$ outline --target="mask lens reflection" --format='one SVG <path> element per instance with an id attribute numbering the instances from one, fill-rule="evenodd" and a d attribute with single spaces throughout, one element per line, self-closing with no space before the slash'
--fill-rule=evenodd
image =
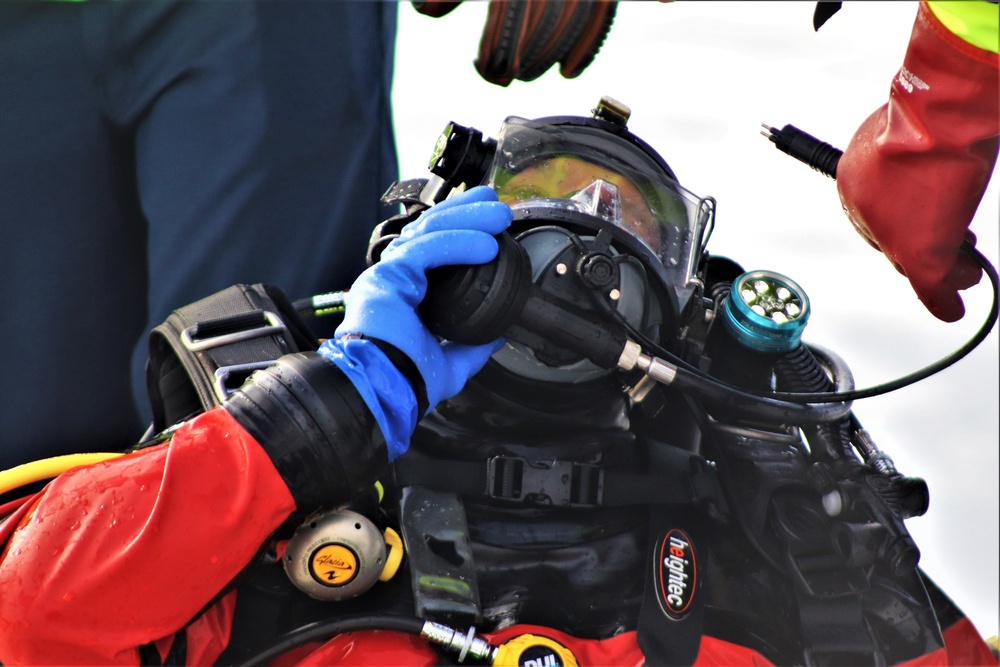
<path id="1" fill-rule="evenodd" d="M 560 156 L 539 161 L 513 175 L 497 192 L 500 200 L 509 205 L 519 202 L 535 199 L 569 199 L 582 192 L 596 182 L 603 181 L 616 187 L 622 217 L 614 223 L 627 228 L 653 251 L 658 253 L 660 246 L 660 238 L 656 223 L 648 203 L 634 183 L 618 173 L 574 156 Z"/>

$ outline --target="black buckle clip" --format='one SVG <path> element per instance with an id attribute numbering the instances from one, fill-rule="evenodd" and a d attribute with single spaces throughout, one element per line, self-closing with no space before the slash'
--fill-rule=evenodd
<path id="1" fill-rule="evenodd" d="M 530 462 L 523 457 L 511 456 L 496 456 L 488 460 L 487 477 L 487 495 L 495 499 L 548 505 L 562 507 L 593 507 L 602 504 L 604 487 L 604 472 L 598 465 L 556 460 L 539 462 Z"/>

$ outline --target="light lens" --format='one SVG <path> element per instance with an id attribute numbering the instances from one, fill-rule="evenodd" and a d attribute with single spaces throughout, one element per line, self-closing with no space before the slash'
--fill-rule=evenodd
<path id="1" fill-rule="evenodd" d="M 735 280 L 723 309 L 723 320 L 730 333 L 743 345 L 757 351 L 771 353 L 782 353 L 794 349 L 800 342 L 802 333 L 810 313 L 809 300 L 802 288 L 790 279 L 780 274 L 768 271 L 754 271 L 743 274 Z"/>

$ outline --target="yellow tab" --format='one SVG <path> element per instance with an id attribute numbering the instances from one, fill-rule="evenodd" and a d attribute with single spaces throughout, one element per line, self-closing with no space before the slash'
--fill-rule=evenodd
<path id="1" fill-rule="evenodd" d="M 996 53 L 1000 52 L 1000 4 L 979 0 L 928 0 L 927 5 L 942 24 L 958 37 L 979 48 Z"/>
<path id="2" fill-rule="evenodd" d="M 394 577 L 400 566 L 404 552 L 404 546 L 401 537 L 391 527 L 386 527 L 384 533 L 384 537 L 387 549 L 386 563 L 378 579 L 383 582 L 388 581 Z"/>

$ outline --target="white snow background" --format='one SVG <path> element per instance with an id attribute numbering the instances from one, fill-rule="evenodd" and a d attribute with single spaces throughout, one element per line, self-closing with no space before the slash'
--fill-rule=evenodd
<path id="1" fill-rule="evenodd" d="M 858 236 L 842 213 L 834 182 L 776 150 L 759 132 L 761 122 L 780 127 L 788 122 L 843 149 L 862 120 L 887 100 L 890 83 L 902 63 L 917 7 L 915 2 L 850 2 L 817 33 L 812 28 L 813 2 L 680 2 L 622 2 L 609 37 L 594 62 L 578 79 L 564 80 L 554 68 L 538 80 L 499 87 L 481 80 L 473 65 L 486 14 L 486 2 L 467 2 L 440 20 L 420 15 L 407 3 L 401 3 L 393 100 L 402 178 L 424 177 L 430 153 L 441 130 L 452 120 L 494 137 L 505 116 L 588 115 L 601 96 L 609 94 L 632 108 L 629 128 L 660 152 L 689 191 L 717 199 L 716 229 L 709 245 L 711 252 L 733 258 L 747 269 L 778 270 L 799 283 L 811 298 L 813 313 L 804 338 L 838 352 L 851 365 L 858 388 L 893 380 L 944 357 L 973 336 L 988 312 L 991 294 L 987 279 L 966 293 L 967 316 L 957 324 L 943 324 L 926 312 L 902 277 Z M 952 368 L 912 386 L 855 404 L 855 413 L 904 474 L 926 478 L 931 490 L 930 511 L 906 523 L 922 552 L 921 565 L 970 617 L 984 636 L 998 634 L 998 448 L 998 337 L 995 330 L 979 348 Z M 998 263 L 998 178 L 994 176 L 972 227 L 987 258 Z"/>

